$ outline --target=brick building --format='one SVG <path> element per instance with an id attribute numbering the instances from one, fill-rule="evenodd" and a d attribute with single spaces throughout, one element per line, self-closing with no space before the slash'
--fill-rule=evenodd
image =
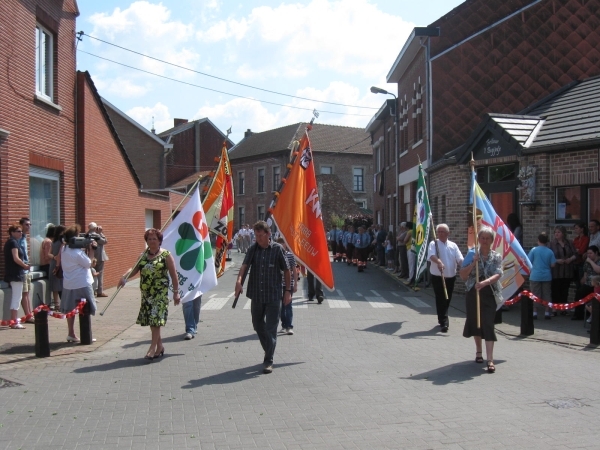
<path id="1" fill-rule="evenodd" d="M 79 223 L 83 225 L 93 221 L 101 224 L 109 241 L 105 248 L 110 259 L 105 266 L 104 282 L 107 287 L 116 285 L 119 277 L 131 267 L 145 247 L 143 236 L 145 230 L 150 227 L 161 228 L 171 213 L 171 200 L 168 194 L 162 195 L 141 192 L 142 183 L 138 174 L 128 155 L 136 149 L 126 150 L 122 140 L 117 132 L 88 72 L 77 72 L 77 145 L 76 150 L 78 162 L 77 176 L 80 181 L 79 197 L 77 202 Z"/>
<path id="2" fill-rule="evenodd" d="M 189 176 L 199 172 L 212 170 L 216 167 L 215 158 L 220 157 L 224 140 L 229 150 L 234 145 L 209 119 L 205 118 L 189 122 L 185 119 L 174 119 L 174 127 L 162 132 L 158 136 L 173 147 L 166 157 L 166 185 L 170 186 Z"/>
<path id="3" fill-rule="evenodd" d="M 75 85 L 75 25 L 79 10 L 75 0 L 5 0 L 0 3 L 0 46 L 2 53 L 0 64 L 0 228 L 5 243 L 8 226 L 24 216 L 31 218 L 32 226 L 29 244 L 30 263 L 39 265 L 39 250 L 46 223 L 73 223 L 76 219 L 76 206 L 77 192 L 75 173 L 75 99 L 73 94 Z M 9 302 L 3 301 L 10 292 L 2 281 L 0 296 L 0 311 L 3 317 L 9 317 Z M 34 301 L 38 293 L 43 297 L 45 290 L 45 282 L 36 282 L 32 294 Z M 0 272 L 4 274 L 4 258 L 0 258 Z M 36 278 L 43 275 L 34 273 Z"/>
<path id="4" fill-rule="evenodd" d="M 239 228 L 241 224 L 252 224 L 258 220 L 264 219 L 275 192 L 278 188 L 290 157 L 290 143 L 304 132 L 306 124 L 300 123 L 254 134 L 250 129 L 245 134 L 244 139 L 231 149 L 229 155 L 234 176 L 236 214 L 235 228 Z M 369 136 L 363 129 L 320 124 L 314 124 L 309 134 L 317 175 L 335 175 L 349 194 L 358 208 L 370 209 L 373 190 L 372 185 L 372 150 L 369 144 Z M 329 228 L 332 213 L 343 214 L 342 210 L 338 210 L 334 202 L 328 202 L 328 197 L 345 197 L 334 191 L 328 192 L 328 186 L 340 186 L 340 184 L 320 182 L 320 196 L 325 227 Z M 336 209 L 326 209 L 328 203 Z"/>
<path id="5" fill-rule="evenodd" d="M 496 128 L 511 129 L 501 115 L 528 115 L 543 99 L 566 88 L 574 81 L 583 81 L 600 74 L 600 0 L 468 0 L 426 28 L 415 28 L 388 73 L 387 82 L 398 84 L 398 159 L 385 155 L 389 147 L 385 145 L 390 121 L 382 108 L 369 125 L 376 157 L 397 162 L 399 200 L 412 202 L 419 157 L 429 175 L 429 194 L 436 223 L 447 222 L 453 230 L 466 230 L 466 208 L 469 180 L 464 153 L 466 148 L 481 149 L 479 130 Z M 557 142 L 552 148 L 539 145 L 535 152 L 521 143 L 522 149 L 509 155 L 475 152 L 479 181 L 504 221 L 508 212 L 515 212 L 524 224 L 524 247 L 533 247 L 538 233 L 562 222 L 569 223 L 576 219 L 560 219 L 564 206 L 555 198 L 566 189 L 578 190 L 581 202 L 593 197 L 598 180 L 591 180 L 598 166 L 597 155 L 586 160 L 569 145 L 575 145 L 592 155 L 598 146 L 591 139 L 572 137 L 577 144 Z M 527 204 L 516 189 L 519 185 L 518 172 L 527 167 L 536 168 L 536 192 L 540 205 Z M 555 151 L 569 152 L 565 164 L 555 166 L 550 162 L 557 162 Z M 514 137 L 533 132 L 526 121 L 518 126 L 526 128 L 512 132 Z M 595 217 L 586 207 L 579 212 L 583 221 Z M 404 208 L 400 205 L 400 220 L 406 219 L 413 206 Z M 392 194 L 397 186 L 386 181 L 384 188 L 387 195 Z M 467 242 L 459 231 L 453 235 L 462 246 Z M 539 134 L 550 125 L 548 120 L 540 123 Z"/>

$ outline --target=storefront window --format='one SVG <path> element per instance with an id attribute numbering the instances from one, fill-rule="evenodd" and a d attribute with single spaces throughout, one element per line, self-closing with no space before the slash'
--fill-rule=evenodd
<path id="1" fill-rule="evenodd" d="M 589 220 L 595 219 L 600 221 L 600 188 L 590 188 L 588 191 L 588 205 L 589 217 L 588 215 Z"/>
<path id="2" fill-rule="evenodd" d="M 568 187 L 564 188 L 556 188 L 556 220 L 581 220 L 581 189 L 578 187 Z M 600 206 L 600 190 L 597 195 L 598 197 L 598 203 Z"/>
<path id="3" fill-rule="evenodd" d="M 29 187 L 30 197 L 30 213 L 31 227 L 29 245 L 29 260 L 31 265 L 38 265 L 40 260 L 40 249 L 41 243 L 45 236 L 49 224 L 60 224 L 59 178 L 59 172 L 31 167 L 30 170 Z"/>
<path id="4" fill-rule="evenodd" d="M 508 164 L 504 165 L 493 166 L 489 167 L 489 183 L 515 180 L 516 176 L 516 168 L 515 164 Z"/>

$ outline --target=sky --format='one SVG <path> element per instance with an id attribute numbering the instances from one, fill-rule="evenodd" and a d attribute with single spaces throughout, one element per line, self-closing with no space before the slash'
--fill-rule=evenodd
<path id="1" fill-rule="evenodd" d="M 232 127 L 231 141 L 238 143 L 247 129 L 260 132 L 312 119 L 314 109 L 319 112 L 318 123 L 364 128 L 388 96 L 370 93 L 370 87 L 374 85 L 395 93 L 395 85 L 386 83 L 386 76 L 414 26 L 427 26 L 463 2 L 459 0 L 314 0 L 301 2 L 262 0 L 227 1 L 221 0 L 140 0 L 77 0 L 81 15 L 77 18 L 77 30 L 84 33 L 77 47 L 77 69 L 89 72 L 101 96 L 150 130 L 153 123 L 157 133 L 172 127 L 174 117 L 192 120 L 207 118 L 223 132 Z"/>

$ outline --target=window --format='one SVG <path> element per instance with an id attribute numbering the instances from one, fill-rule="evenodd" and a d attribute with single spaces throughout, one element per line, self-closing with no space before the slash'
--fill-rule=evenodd
<path id="1" fill-rule="evenodd" d="M 257 208 L 257 220 L 264 220 L 265 218 L 265 206 L 263 205 L 258 205 Z"/>
<path id="2" fill-rule="evenodd" d="M 598 219 L 600 216 L 600 188 L 597 187 L 588 189 L 588 220 L 594 219 Z"/>
<path id="3" fill-rule="evenodd" d="M 509 164 L 505 165 L 491 166 L 490 165 L 488 174 L 489 178 L 488 182 L 490 183 L 515 180 L 516 178 L 516 168 L 515 164 Z"/>
<path id="4" fill-rule="evenodd" d="M 41 243 L 45 236 L 47 224 L 60 224 L 60 200 L 59 196 L 60 172 L 34 167 L 30 167 L 29 179 L 30 211 L 31 229 L 30 233 L 29 254 L 30 265 L 38 265 L 40 262 L 39 256 Z"/>
<path id="5" fill-rule="evenodd" d="M 145 230 L 152 228 L 160 229 L 162 225 L 161 220 L 161 211 L 159 210 L 145 209 Z"/>
<path id="6" fill-rule="evenodd" d="M 280 170 L 280 166 L 273 166 L 272 170 L 273 172 L 273 191 L 278 191 L 281 180 Z"/>
<path id="7" fill-rule="evenodd" d="M 332 166 L 321 166 L 320 171 L 321 174 L 333 174 L 333 170 Z"/>
<path id="8" fill-rule="evenodd" d="M 239 207 L 238 208 L 238 212 L 239 228 L 242 228 L 246 221 L 245 220 L 245 208 L 241 206 Z"/>
<path id="9" fill-rule="evenodd" d="M 556 189 L 556 220 L 581 220 L 581 187 L 565 187 Z M 592 199 L 590 196 L 590 207 L 592 204 Z M 594 190 L 595 189 L 590 189 L 590 195 Z M 589 211 L 593 211 L 591 207 Z"/>
<path id="10" fill-rule="evenodd" d="M 265 190 L 265 168 L 261 168 L 257 170 L 257 192 L 261 193 L 266 191 Z"/>
<path id="11" fill-rule="evenodd" d="M 362 168 L 353 168 L 353 190 L 356 191 L 364 191 L 364 169 Z"/>
<path id="12" fill-rule="evenodd" d="M 415 143 L 423 139 L 423 119 L 422 96 L 422 89 L 420 77 L 419 76 L 418 83 L 414 83 L 414 96 L 413 100 L 414 110 L 413 116 L 414 122 L 414 135 Z"/>
<path id="13" fill-rule="evenodd" d="M 245 193 L 245 172 L 243 171 L 239 171 L 238 174 L 238 187 L 237 191 L 238 195 L 244 195 Z"/>
<path id="14" fill-rule="evenodd" d="M 355 199 L 355 202 L 358 207 L 364 209 L 366 209 L 366 200 L 362 199 L 363 200 Z"/>
<path id="15" fill-rule="evenodd" d="M 51 101 L 53 98 L 53 35 L 38 23 L 36 26 L 36 49 L 35 60 L 36 64 L 35 68 L 36 88 L 36 94 Z"/>

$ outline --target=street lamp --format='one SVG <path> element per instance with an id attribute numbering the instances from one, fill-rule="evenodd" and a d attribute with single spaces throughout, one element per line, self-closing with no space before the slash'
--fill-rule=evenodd
<path id="1" fill-rule="evenodd" d="M 399 164 L 398 141 L 398 131 L 397 102 L 397 96 L 394 94 L 376 86 L 372 86 L 370 89 L 371 92 L 375 94 L 382 94 L 391 95 L 394 97 L 393 104 L 393 108 L 390 108 L 390 113 L 394 118 L 395 144 L 395 165 L 396 169 L 395 180 L 395 193 L 396 197 L 395 218 L 395 223 L 393 227 L 394 231 L 398 225 L 399 221 Z M 389 103 L 393 100 L 388 100 Z"/>

